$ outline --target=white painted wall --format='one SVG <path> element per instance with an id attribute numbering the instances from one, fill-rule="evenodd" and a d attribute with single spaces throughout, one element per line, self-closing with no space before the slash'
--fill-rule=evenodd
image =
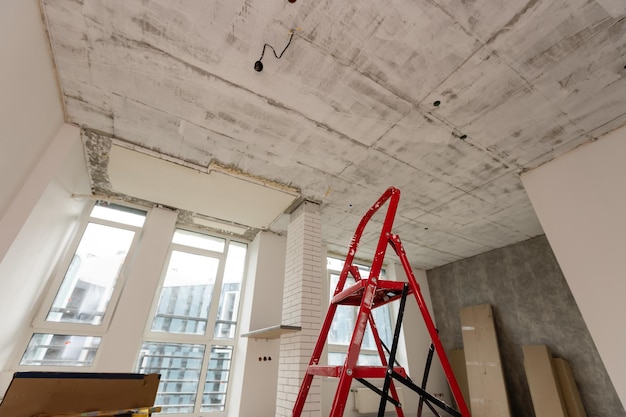
<path id="1" fill-rule="evenodd" d="M 2 317 L 2 332 L 0 332 L 0 370 L 5 371 L 9 370 L 8 362 L 14 354 L 23 331 L 29 327 L 37 301 L 44 290 L 62 250 L 73 235 L 87 201 L 83 199 L 71 199 L 72 193 L 83 194 L 89 192 L 84 156 L 77 128 L 69 127 L 61 130 L 55 141 L 56 146 L 48 151 L 42 160 L 49 162 L 55 160 L 56 170 L 41 169 L 41 163 L 34 170 L 25 185 L 11 203 L 8 213 L 13 214 L 0 219 L 3 231 L 0 235 L 0 244 L 7 249 L 0 263 L 0 317 Z M 15 239 L 10 238 L 15 234 L 3 232 L 13 227 L 17 230 Z M 46 181 L 48 185 L 40 189 Z M 16 223 L 6 223 L 10 220 Z"/>
<path id="2" fill-rule="evenodd" d="M 63 111 L 46 36 L 44 32 L 37 0 L 3 0 L 0 4 L 0 89 L 0 125 L 2 132 L 0 136 L 0 219 L 3 218 L 11 202 L 17 195 L 64 122 Z M 0 250 L 0 258 L 5 253 Z M 3 236 L 6 230 L 2 229 Z"/>
<path id="3" fill-rule="evenodd" d="M 93 370 L 99 372 L 127 372 L 136 370 L 136 363 L 153 302 L 155 301 L 161 275 L 176 225 L 177 217 L 176 211 L 158 208 L 153 208 L 148 211 L 147 217 L 140 235 L 138 244 L 128 265 L 122 270 L 123 288 L 122 292 L 115 308 L 115 312 L 106 334 L 100 346 Z"/>
<path id="4" fill-rule="evenodd" d="M 240 334 L 280 324 L 282 313 L 282 301 L 286 244 L 286 237 L 269 232 L 260 232 L 249 246 L 248 272 L 243 295 L 240 322 Z M 234 365 L 233 378 L 242 381 L 241 385 L 233 386 L 229 407 L 229 416 L 252 417 L 275 417 L 276 407 L 280 339 L 259 339 L 240 337 L 238 344 Z"/>
<path id="5" fill-rule="evenodd" d="M 403 323 L 403 329 L 399 346 L 399 353 L 403 364 L 407 366 L 409 374 L 414 383 L 421 385 L 425 364 L 430 346 L 430 337 L 415 298 L 410 295 L 406 304 Z M 435 353 L 430 371 L 426 388 L 427 392 L 438 397 L 449 405 L 453 404 L 447 382 L 439 361 Z M 432 305 L 429 290 L 426 271 L 413 269 L 416 280 L 420 287 L 420 291 L 434 322 Z M 413 414 L 417 407 L 420 396 L 405 388 L 404 400 L 405 410 L 410 410 L 409 415 Z M 400 281 L 407 281 L 405 272 L 401 264 L 393 264 L 388 269 L 391 278 Z M 434 414 L 424 405 L 422 415 L 427 417 Z"/>
<path id="6" fill-rule="evenodd" d="M 522 175 L 522 180 L 548 239 L 622 403 L 626 406 L 626 362 L 623 357 L 626 347 L 626 335 L 620 322 L 626 315 L 626 304 L 624 300 L 626 287 L 626 127 L 622 127 L 594 142 L 576 149 L 549 163 Z"/>
<path id="7" fill-rule="evenodd" d="M 90 192 L 78 129 L 64 124 L 64 116 L 54 70 L 37 0 L 7 0 L 0 3 L 0 125 L 2 132 L 0 136 L 0 289 L 0 315 L 3 321 L 0 337 L 0 371 L 10 374 L 10 360 L 15 351 L 23 330 L 27 328 L 32 318 L 32 310 L 45 287 L 61 249 L 71 237 L 86 201 L 71 199 L 72 194 Z M 6 383 L 8 379 L 0 377 Z"/>

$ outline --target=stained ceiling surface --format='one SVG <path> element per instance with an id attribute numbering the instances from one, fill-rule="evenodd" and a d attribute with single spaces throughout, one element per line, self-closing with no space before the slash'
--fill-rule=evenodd
<path id="1" fill-rule="evenodd" d="M 42 7 L 69 121 L 82 127 L 88 148 L 97 149 L 87 139 L 112 140 L 200 167 L 216 163 L 242 173 L 297 189 L 302 197 L 321 203 L 322 238 L 332 252 L 344 253 L 362 215 L 389 185 L 398 187 L 402 193 L 394 230 L 401 237 L 411 263 L 427 269 L 543 234 L 518 175 L 626 124 L 626 3 L 622 0 L 499 0 L 485 1 L 431 0 L 353 0 L 349 1 L 225 0 L 205 1 L 43 0 Z M 373 224 L 364 235 L 359 254 L 366 259 L 373 251 L 379 224 Z M 266 46 L 261 73 L 253 68 L 267 42 L 280 55 L 293 33 L 293 39 L 279 61 Z M 268 227 L 279 232 L 285 226 L 283 215 Z M 99 178 L 92 176 L 95 189 Z"/>

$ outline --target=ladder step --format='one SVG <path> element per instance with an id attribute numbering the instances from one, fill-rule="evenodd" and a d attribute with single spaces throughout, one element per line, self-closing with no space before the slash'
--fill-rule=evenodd
<path id="1" fill-rule="evenodd" d="M 381 366 L 356 366 L 353 370 L 351 377 L 354 378 L 385 378 L 387 371 L 387 367 Z M 306 373 L 310 375 L 314 375 L 339 378 L 343 370 L 343 366 L 313 365 L 309 365 L 307 369 Z M 401 367 L 394 367 L 394 371 L 405 378 L 407 375 L 405 369 Z"/>
<path id="2" fill-rule="evenodd" d="M 402 290 L 405 283 L 400 281 L 378 280 L 376 287 L 372 308 L 372 309 L 396 300 L 401 298 Z M 367 279 L 361 279 L 355 284 L 343 290 L 334 296 L 331 301 L 332 304 L 359 306 L 368 281 Z"/>

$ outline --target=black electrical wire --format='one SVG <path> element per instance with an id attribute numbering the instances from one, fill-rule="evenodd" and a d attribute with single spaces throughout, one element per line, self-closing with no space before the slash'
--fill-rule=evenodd
<path id="1" fill-rule="evenodd" d="M 281 59 L 284 53 L 290 45 L 292 41 L 294 35 L 294 31 L 292 29 L 291 34 L 289 40 L 287 44 L 280 54 L 280 55 L 277 54 L 275 49 L 270 44 L 266 43 L 264 44 L 261 56 L 258 61 L 256 61 L 254 65 L 254 69 L 259 72 L 262 71 L 263 67 L 262 60 L 264 56 L 266 48 L 267 47 L 269 47 L 272 51 L 276 59 Z"/>

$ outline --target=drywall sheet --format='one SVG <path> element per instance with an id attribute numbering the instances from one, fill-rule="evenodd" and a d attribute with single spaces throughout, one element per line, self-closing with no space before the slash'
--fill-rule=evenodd
<path id="1" fill-rule="evenodd" d="M 467 376 L 467 371 L 465 361 L 465 355 L 463 349 L 451 349 L 448 353 L 448 359 L 466 404 L 469 406 L 470 402 L 468 383 Z"/>
<path id="2" fill-rule="evenodd" d="M 460 313 L 469 391 L 471 412 L 473 416 L 486 417 L 510 417 L 511 415 L 503 374 L 492 310 L 489 303 L 475 306 L 465 307 L 461 309 Z"/>
<path id="3" fill-rule="evenodd" d="M 523 346 L 524 366 L 536 417 L 567 417 L 567 413 L 560 389 L 553 366 L 551 354 L 547 346 L 543 345 Z"/>
<path id="4" fill-rule="evenodd" d="M 587 417 L 587 415 L 582 402 L 569 362 L 562 358 L 553 358 L 553 363 L 556 374 L 561 390 L 567 411 L 568 417 Z"/>
<path id="5" fill-rule="evenodd" d="M 149 407 L 153 405 L 159 383 L 160 375 L 156 374 L 98 373 L 24 372 L 15 373 L 0 407 L 0 417 L 29 417 L 40 415 L 76 414 L 91 411 L 109 411 Z"/>

